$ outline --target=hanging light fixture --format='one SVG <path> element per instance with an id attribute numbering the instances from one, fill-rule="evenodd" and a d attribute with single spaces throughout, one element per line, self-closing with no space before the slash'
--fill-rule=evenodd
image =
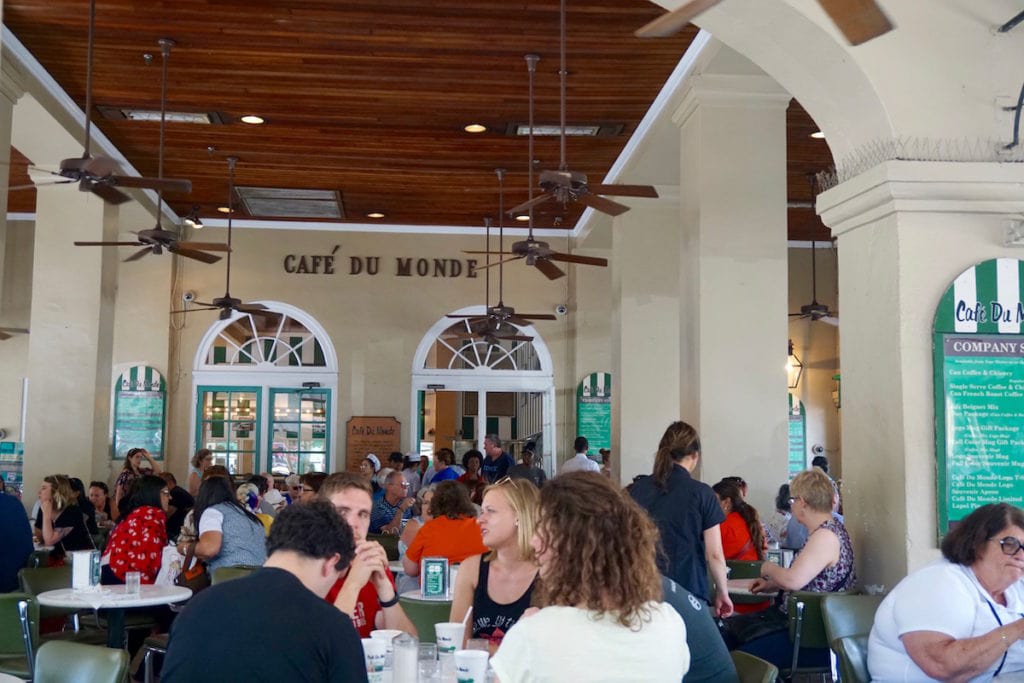
<path id="1" fill-rule="evenodd" d="M 204 225 L 198 214 L 199 205 L 194 205 L 190 214 L 187 215 L 183 220 L 184 225 L 189 228 L 196 230 L 203 229 Z"/>
<path id="2" fill-rule="evenodd" d="M 803 365 L 799 358 L 795 355 L 793 342 L 789 339 L 788 344 L 788 355 L 786 365 L 786 369 L 789 389 L 797 389 L 803 369 Z"/>

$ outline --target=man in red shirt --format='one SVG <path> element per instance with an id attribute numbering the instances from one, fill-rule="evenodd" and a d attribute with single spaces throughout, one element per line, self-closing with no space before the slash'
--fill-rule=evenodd
<path id="1" fill-rule="evenodd" d="M 348 569 L 326 595 L 326 600 L 351 617 L 353 624 L 362 637 L 366 638 L 375 629 L 398 629 L 417 636 L 416 629 L 398 602 L 394 579 L 389 569 L 386 552 L 379 543 L 367 540 L 372 506 L 372 489 L 365 479 L 354 473 L 341 472 L 329 475 L 320 487 L 319 496 L 332 504 L 352 529 L 356 544 L 355 557 Z"/>

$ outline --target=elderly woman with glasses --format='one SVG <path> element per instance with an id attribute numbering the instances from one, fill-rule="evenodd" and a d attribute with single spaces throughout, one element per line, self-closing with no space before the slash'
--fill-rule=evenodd
<path id="1" fill-rule="evenodd" d="M 1006 503 L 983 505 L 963 519 L 944 539 L 941 547 L 943 558 L 921 568 L 900 581 L 879 606 L 869 640 L 868 663 L 872 681 L 932 680 L 979 681 L 1024 670 L 1024 590 L 1020 582 L 1024 572 L 1024 510 Z"/>

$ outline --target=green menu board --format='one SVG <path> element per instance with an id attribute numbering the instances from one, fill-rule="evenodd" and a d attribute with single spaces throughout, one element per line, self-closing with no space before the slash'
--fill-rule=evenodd
<path id="1" fill-rule="evenodd" d="M 792 477 L 806 469 L 806 413 L 803 403 L 798 399 L 794 399 L 793 395 L 789 393 L 788 432 L 788 441 L 789 445 L 788 458 L 788 474 Z"/>
<path id="2" fill-rule="evenodd" d="M 116 460 L 125 458 L 128 450 L 137 447 L 144 448 L 157 459 L 163 459 L 164 437 L 164 425 L 166 405 L 166 387 L 162 377 L 158 371 L 147 366 L 137 366 L 131 368 L 120 376 L 115 386 L 114 424 L 113 435 L 113 456 Z"/>
<path id="3" fill-rule="evenodd" d="M 601 448 L 611 449 L 611 373 L 596 372 L 588 375 L 579 384 L 577 390 L 577 436 L 585 436 L 590 444 L 589 453 L 595 453 Z"/>
<path id="4" fill-rule="evenodd" d="M 958 276 L 943 297 L 936 315 L 933 340 L 936 428 L 937 483 L 940 536 L 975 509 L 987 503 L 1006 502 L 1020 506 L 1024 501 L 1024 329 L 1024 309 L 1021 285 L 1024 281 L 1024 263 L 1016 259 L 994 259 L 974 266 Z"/>

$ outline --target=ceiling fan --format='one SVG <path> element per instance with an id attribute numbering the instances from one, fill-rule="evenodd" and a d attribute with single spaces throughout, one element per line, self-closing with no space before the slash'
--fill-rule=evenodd
<path id="1" fill-rule="evenodd" d="M 489 344 L 494 345 L 503 340 L 526 342 L 532 341 L 532 337 L 520 334 L 517 326 L 529 326 L 533 320 L 555 320 L 556 316 L 549 314 L 531 314 L 517 313 L 513 307 L 504 305 L 503 296 L 503 264 L 511 259 L 504 259 L 503 244 L 504 174 L 506 169 L 496 169 L 499 185 L 499 245 L 498 260 L 492 264 L 490 260 L 490 218 L 486 222 L 486 261 L 485 270 L 495 265 L 499 267 L 499 300 L 496 306 L 489 306 L 490 294 L 489 286 L 490 278 L 489 269 L 485 282 L 485 303 L 486 311 L 485 315 L 471 314 L 451 314 L 446 317 L 465 319 L 468 335 L 460 334 L 453 338 L 460 341 L 466 340 L 483 339 Z"/>
<path id="2" fill-rule="evenodd" d="M 64 180 L 55 180 L 50 184 L 64 184 L 78 182 L 80 191 L 91 192 L 110 204 L 118 204 L 128 201 L 129 197 L 117 189 L 118 187 L 150 189 L 171 192 L 191 192 L 190 180 L 162 178 L 162 172 L 159 178 L 148 178 L 122 175 L 116 162 L 106 157 L 91 155 L 92 76 L 95 24 L 95 0 L 90 0 L 89 9 L 86 72 L 86 96 L 85 109 L 84 148 L 82 156 L 65 159 L 59 163 L 59 171 L 45 171 Z M 9 188 L 13 190 L 35 188 L 37 184 Z"/>
<path id="3" fill-rule="evenodd" d="M 523 212 L 553 199 L 565 205 L 574 201 L 615 217 L 627 211 L 630 207 L 598 195 L 658 198 L 654 187 L 645 185 L 589 184 L 585 174 L 570 170 L 566 158 L 566 0 L 561 0 L 560 10 L 560 162 L 558 170 L 546 170 L 541 172 L 538 182 L 543 194 L 511 209 L 510 214 Z M 531 101 L 532 97 L 532 69 L 531 65 Z M 531 154 L 530 167 L 532 172 L 533 158 Z M 531 121 L 530 134 L 532 138 L 533 126 Z"/>
<path id="4" fill-rule="evenodd" d="M 788 317 L 803 318 L 808 318 L 813 321 L 820 321 L 838 327 L 839 323 L 838 313 L 831 311 L 827 304 L 822 304 L 817 301 L 816 296 L 816 243 L 812 240 L 811 244 L 812 266 L 812 300 L 810 304 L 801 305 L 799 313 L 791 313 Z"/>
<path id="5" fill-rule="evenodd" d="M 852 45 L 858 45 L 891 31 L 894 26 L 875 0 L 817 0 L 822 8 Z M 678 32 L 700 14 L 723 0 L 690 0 L 674 10 L 665 14 L 634 32 L 638 38 L 670 37 Z"/>
<path id="6" fill-rule="evenodd" d="M 542 196 L 537 202 L 533 198 L 534 123 L 534 76 L 539 55 L 530 54 L 525 57 L 528 65 L 529 83 L 528 186 L 528 201 L 508 213 L 513 214 L 525 209 L 528 213 L 529 229 L 527 239 L 513 243 L 510 250 L 512 257 L 498 263 L 521 259 L 525 259 L 526 265 L 535 267 L 548 278 L 552 280 L 565 276 L 565 272 L 551 261 L 557 261 L 606 267 L 608 263 L 607 259 L 595 257 L 582 256 L 558 252 L 550 248 L 549 244 L 535 239 L 533 233 L 533 210 L 536 205 L 548 199 L 549 195 Z M 499 263 L 486 265 L 490 267 Z M 478 254 L 479 252 L 464 252 Z"/>
<path id="7" fill-rule="evenodd" d="M 23 328 L 18 328 L 0 327 L 0 341 L 6 340 L 17 334 L 28 334 L 30 330 Z"/>
<path id="8" fill-rule="evenodd" d="M 159 255 L 165 250 L 178 255 L 206 263 L 213 263 L 220 260 L 220 256 L 204 253 L 208 251 L 228 251 L 228 245 L 219 243 L 180 241 L 176 233 L 163 229 L 161 222 L 163 193 L 166 188 L 158 185 L 164 182 L 163 175 L 164 141 L 166 117 L 167 68 L 171 48 L 176 43 L 168 38 L 161 38 L 158 42 L 161 49 L 162 68 L 161 83 L 161 112 L 158 153 L 158 178 L 154 179 L 158 184 L 157 223 L 154 229 L 138 231 L 136 241 L 94 242 L 75 241 L 75 246 L 134 246 L 143 248 L 124 260 L 133 261 L 140 259 L 149 254 Z"/>
<path id="9" fill-rule="evenodd" d="M 194 301 L 195 307 L 181 310 L 171 311 L 171 313 L 187 313 L 197 311 L 220 310 L 219 319 L 224 320 L 231 318 L 233 312 L 256 314 L 272 315 L 264 305 L 256 303 L 244 303 L 239 299 L 232 297 L 230 291 L 233 198 L 235 191 L 235 169 L 238 159 L 234 157 L 228 157 L 229 177 L 227 238 L 226 279 L 225 293 L 223 297 L 214 298 L 211 302 Z"/>

